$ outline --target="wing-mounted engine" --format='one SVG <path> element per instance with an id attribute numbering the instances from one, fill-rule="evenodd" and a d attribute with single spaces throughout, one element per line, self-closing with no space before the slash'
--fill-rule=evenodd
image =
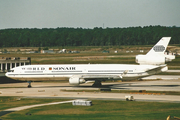
<path id="1" fill-rule="evenodd" d="M 136 58 L 136 63 L 139 63 L 141 65 L 160 65 L 165 64 L 165 59 L 166 61 L 165 56 L 158 56 L 144 55 L 137 55 Z"/>
<path id="2" fill-rule="evenodd" d="M 73 85 L 77 85 L 82 84 L 86 82 L 83 78 L 80 77 L 82 76 L 73 76 L 69 78 L 69 84 Z"/>
<path id="3" fill-rule="evenodd" d="M 97 82 L 98 81 L 99 82 L 105 80 L 121 80 L 123 76 L 124 75 L 129 71 L 125 71 L 122 75 L 118 76 L 120 75 L 96 75 L 98 74 L 94 75 L 82 75 L 84 76 L 80 75 L 75 75 L 69 78 L 69 84 L 73 85 L 77 85 L 90 82 L 95 82 L 93 81 Z"/>

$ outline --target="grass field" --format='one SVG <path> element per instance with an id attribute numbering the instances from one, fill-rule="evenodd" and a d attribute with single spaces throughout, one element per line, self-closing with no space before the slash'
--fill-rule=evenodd
<path id="1" fill-rule="evenodd" d="M 85 53 L 67 54 L 0 54 L 1 57 L 31 57 L 31 63 L 34 64 L 89 64 L 87 63 L 96 64 L 132 64 L 136 64 L 135 61 L 135 55 L 139 53 L 116 53 L 118 54 L 112 53 L 94 53 L 88 52 L 90 53 Z M 170 65 L 172 70 L 173 69 L 180 65 L 180 56 L 176 56 L 176 59 L 171 62 L 166 63 L 169 67 Z M 178 67 L 177 69 L 179 69 Z"/>
<path id="2" fill-rule="evenodd" d="M 148 102 L 126 101 L 120 101 L 92 100 L 93 104 L 93 106 L 74 106 L 70 103 L 55 105 L 39 107 L 10 113 L 1 117 L 1 119 L 6 120 L 51 120 L 57 120 L 62 119 L 67 120 L 84 120 L 82 119 L 90 120 L 94 119 L 101 120 L 108 120 L 112 119 L 113 120 L 117 119 L 124 120 L 164 120 L 166 119 L 168 115 L 179 117 L 180 117 L 180 104 L 178 103 L 170 103 Z M 67 100 L 57 99 L 23 99 L 20 101 L 6 101 L 2 103 L 1 101 L 0 104 L 0 109 L 2 110 L 6 108 L 9 108 L 17 106 L 21 106 L 31 104 L 36 104 L 48 102 L 62 101 L 66 101 Z M 3 98 L 6 99 L 11 99 L 9 98 Z"/>
<path id="3" fill-rule="evenodd" d="M 0 97 L 0 111 L 10 108 L 21 106 L 30 105 L 44 103 L 53 102 L 62 101 L 58 99 L 23 99 L 19 101 L 20 100 L 16 100 L 20 98 L 21 97 Z"/>
<path id="4" fill-rule="evenodd" d="M 146 54 L 146 52 L 150 50 L 153 45 L 147 45 L 143 46 L 139 45 L 132 45 L 130 46 L 82 46 L 76 47 L 70 46 L 65 47 L 68 51 L 76 50 L 81 52 L 79 53 L 73 53 L 49 54 L 42 54 L 38 53 L 30 54 L 25 54 L 13 52 L 10 54 L 0 54 L 0 57 L 31 57 L 31 63 L 34 64 L 89 64 L 87 63 L 96 64 L 136 64 L 135 61 L 135 56 L 139 54 Z M 1 48 L 1 50 L 6 49 L 9 51 L 14 51 L 18 50 L 23 51 L 28 51 L 38 50 L 38 47 L 18 47 L 16 48 Z M 180 69 L 176 66 L 180 66 L 180 56 L 176 56 L 176 59 L 171 62 L 167 63 L 170 69 Z M 169 50 L 175 53 L 176 51 L 180 49 L 178 45 L 172 45 L 168 47 L 168 51 Z M 49 48 L 49 49 L 58 51 L 64 48 L 64 47 L 51 47 L 53 48 Z M 111 52 L 109 53 L 102 53 L 103 50 L 107 50 Z M 140 53 L 140 50 L 144 50 L 144 53 Z M 118 53 L 114 53 L 115 50 L 118 50 Z M 129 51 L 128 53 L 126 52 Z M 134 52 L 129 52 L 132 51 Z"/>

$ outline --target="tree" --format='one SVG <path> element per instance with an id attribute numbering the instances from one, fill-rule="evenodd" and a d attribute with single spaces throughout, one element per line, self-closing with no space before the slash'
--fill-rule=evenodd
<path id="1" fill-rule="evenodd" d="M 43 48 L 43 50 L 50 50 L 48 49 L 50 48 L 47 47 Z"/>
<path id="2" fill-rule="evenodd" d="M 35 28 L 29 29 L 28 28 L 22 29 L 6 29 L 0 30 L 0 47 L 40 47 L 67 46 L 101 46 L 108 45 L 106 46 L 113 45 L 143 45 L 154 44 L 162 37 L 166 36 L 170 36 L 172 37 L 171 44 L 180 44 L 180 27 L 172 26 L 174 27 L 156 26 L 147 26 L 143 27 L 139 27 L 119 28 L 108 28 L 104 29 L 100 28 L 97 27 L 93 29 L 71 28 L 47 28 L 39 29 Z"/>

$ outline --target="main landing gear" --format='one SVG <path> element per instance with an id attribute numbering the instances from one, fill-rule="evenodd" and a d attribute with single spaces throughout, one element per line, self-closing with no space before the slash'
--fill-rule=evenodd
<path id="1" fill-rule="evenodd" d="M 28 81 L 29 85 L 26 87 L 31 88 L 32 86 L 31 85 L 31 81 Z"/>
<path id="2" fill-rule="evenodd" d="M 92 86 L 95 87 L 101 87 L 102 86 L 101 81 L 97 81 L 97 79 Z"/>

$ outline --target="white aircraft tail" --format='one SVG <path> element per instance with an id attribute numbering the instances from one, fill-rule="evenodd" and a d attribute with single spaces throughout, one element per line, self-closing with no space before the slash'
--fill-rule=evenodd
<path id="1" fill-rule="evenodd" d="M 162 38 L 161 38 L 157 44 L 153 46 L 153 48 L 145 55 L 164 55 L 164 51 L 165 52 L 171 38 L 172 37 L 164 37 Z"/>
<path id="2" fill-rule="evenodd" d="M 153 48 L 145 55 L 137 55 L 136 58 L 136 62 L 142 65 L 142 64 L 145 65 L 160 65 L 165 64 L 166 60 L 168 60 L 165 55 L 166 54 L 164 54 L 171 38 L 172 37 L 164 37 L 162 38 L 161 38 L 157 44 L 153 46 Z"/>

